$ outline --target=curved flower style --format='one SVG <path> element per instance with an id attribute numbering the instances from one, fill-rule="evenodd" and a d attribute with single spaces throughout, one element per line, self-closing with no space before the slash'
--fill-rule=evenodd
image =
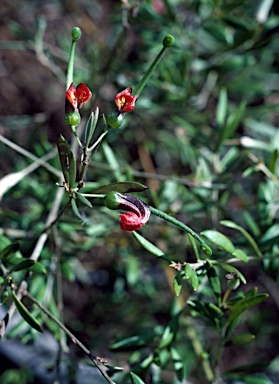
<path id="1" fill-rule="evenodd" d="M 120 193 L 112 191 L 108 193 L 105 199 L 105 205 L 110 209 L 121 209 L 127 212 L 119 214 L 120 220 L 120 227 L 122 230 L 131 231 L 137 230 L 141 228 L 145 225 L 148 220 L 150 216 L 150 211 L 149 207 L 146 203 L 134 196 L 124 193 Z"/>
<path id="2" fill-rule="evenodd" d="M 139 95 L 131 96 L 132 88 L 126 88 L 126 89 L 116 95 L 114 99 L 119 112 L 122 113 L 124 113 L 132 111 L 135 107 L 135 103 Z"/>
<path id="3" fill-rule="evenodd" d="M 75 110 L 81 108 L 83 104 L 85 104 L 91 98 L 92 94 L 88 87 L 83 83 L 81 83 L 75 88 L 73 83 L 72 82 L 70 86 L 66 92 L 66 98 Z"/>

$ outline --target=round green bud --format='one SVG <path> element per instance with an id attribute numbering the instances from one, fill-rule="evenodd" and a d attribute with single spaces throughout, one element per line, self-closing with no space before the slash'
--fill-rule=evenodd
<path id="1" fill-rule="evenodd" d="M 64 120 L 65 124 L 69 126 L 73 126 L 75 127 L 79 125 L 81 120 L 81 119 L 80 115 L 78 111 L 74 111 L 76 112 L 69 112 L 64 116 Z"/>
<path id="2" fill-rule="evenodd" d="M 171 35 L 166 35 L 163 41 L 164 48 L 165 47 L 171 47 L 174 43 L 175 40 L 173 36 Z"/>
<path id="3" fill-rule="evenodd" d="M 80 28 L 78 27 L 74 27 L 72 30 L 72 40 L 76 42 L 76 41 L 80 39 L 82 33 L 81 32 Z"/>
<path id="4" fill-rule="evenodd" d="M 125 114 L 126 113 L 121 113 L 119 114 L 118 112 L 114 112 L 106 116 L 106 121 L 108 125 L 112 128 L 119 128 L 122 124 Z"/>
<path id="5" fill-rule="evenodd" d="M 113 210 L 119 209 L 119 207 L 121 203 L 121 197 L 118 192 L 112 191 L 108 193 L 105 198 L 104 201 L 105 206 L 110 209 Z"/>

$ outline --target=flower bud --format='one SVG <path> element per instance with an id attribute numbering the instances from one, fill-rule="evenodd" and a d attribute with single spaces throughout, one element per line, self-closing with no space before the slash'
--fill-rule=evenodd
<path id="1" fill-rule="evenodd" d="M 80 28 L 78 27 L 74 27 L 72 30 L 72 40 L 75 42 L 80 39 L 82 33 L 81 32 Z"/>
<path id="2" fill-rule="evenodd" d="M 174 37 L 171 35 L 166 35 L 163 41 L 163 46 L 166 47 L 171 47 L 174 43 Z"/>

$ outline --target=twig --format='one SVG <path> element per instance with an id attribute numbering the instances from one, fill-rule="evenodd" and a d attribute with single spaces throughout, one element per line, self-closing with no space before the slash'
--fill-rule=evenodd
<path id="1" fill-rule="evenodd" d="M 27 297 L 43 311 L 50 318 L 69 336 L 74 344 L 78 345 L 95 365 L 99 370 L 105 379 L 111 384 L 116 384 L 107 374 L 105 370 L 103 365 L 98 357 L 91 354 L 90 350 L 86 348 L 86 346 L 77 339 L 69 329 L 62 323 L 56 318 L 38 301 L 26 290 L 23 294 Z"/>

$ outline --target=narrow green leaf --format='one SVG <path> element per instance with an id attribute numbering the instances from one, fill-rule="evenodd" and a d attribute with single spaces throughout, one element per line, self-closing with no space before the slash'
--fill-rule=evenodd
<path id="1" fill-rule="evenodd" d="M 76 195 L 79 201 L 83 204 L 91 208 L 92 208 L 92 205 L 89 200 L 80 193 L 79 192 L 75 192 Z"/>
<path id="2" fill-rule="evenodd" d="M 85 147 L 88 147 L 92 138 L 98 121 L 99 113 L 99 108 L 97 107 L 94 113 L 91 113 L 86 125 L 85 134 Z"/>
<path id="3" fill-rule="evenodd" d="M 117 182 L 115 183 L 109 184 L 98 188 L 92 191 L 92 193 L 97 194 L 106 194 L 112 191 L 119 192 L 119 193 L 140 192 L 144 191 L 149 188 L 142 184 L 135 182 Z"/>
<path id="4" fill-rule="evenodd" d="M 196 291 L 198 288 L 199 284 L 199 280 L 195 270 L 194 269 L 192 275 L 190 279 L 193 290 Z"/>
<path id="5" fill-rule="evenodd" d="M 27 269 L 34 266 L 36 262 L 35 260 L 27 259 L 24 260 L 20 262 L 16 265 L 10 270 L 10 273 Z"/>
<path id="6" fill-rule="evenodd" d="M 131 383 L 134 384 L 145 384 L 144 381 L 140 380 L 142 379 L 134 373 L 132 372 L 130 372 L 131 379 Z"/>
<path id="7" fill-rule="evenodd" d="M 215 263 L 218 265 L 223 269 L 231 273 L 232 272 L 236 272 L 240 280 L 245 284 L 246 284 L 246 280 L 245 278 L 240 271 L 231 265 L 219 262 Z"/>
<path id="8" fill-rule="evenodd" d="M 149 340 L 149 337 L 148 339 L 145 337 L 141 335 L 137 335 L 125 339 L 115 343 L 109 347 L 113 350 L 125 350 L 137 347 L 146 345 L 147 340 Z"/>
<path id="9" fill-rule="evenodd" d="M 66 141 L 62 135 L 60 135 L 57 144 L 60 162 L 65 181 L 69 186 L 70 189 L 72 189 L 75 183 L 76 177 L 76 162 L 75 157 L 68 142 Z"/>
<path id="10" fill-rule="evenodd" d="M 189 278 L 190 280 L 193 274 L 193 268 L 187 263 L 185 266 L 185 279 L 189 280 Z"/>
<path id="11" fill-rule="evenodd" d="M 157 257 L 160 257 L 169 262 L 172 263 L 172 260 L 167 257 L 162 250 L 161 250 L 156 246 L 148 240 L 135 231 L 132 232 L 135 238 L 141 246 L 149 252 Z"/>
<path id="12" fill-rule="evenodd" d="M 245 238 L 246 238 L 253 248 L 258 256 L 261 257 L 262 255 L 262 254 L 257 244 L 253 238 L 244 228 L 232 221 L 228 220 L 222 220 L 220 223 L 225 226 L 230 228 L 235 229 L 242 233 Z"/>
<path id="13" fill-rule="evenodd" d="M 218 307 L 212 303 L 208 303 L 206 302 L 205 301 L 204 306 L 208 314 L 208 318 L 209 317 L 211 316 L 216 318 L 219 319 L 223 316 L 223 311 Z"/>
<path id="14" fill-rule="evenodd" d="M 37 261 L 35 261 L 34 265 L 28 268 L 31 271 L 35 273 L 44 274 L 48 273 L 47 272 L 45 266 L 41 263 Z"/>
<path id="15" fill-rule="evenodd" d="M 221 88 L 219 97 L 218 102 L 216 114 L 216 118 L 217 124 L 221 127 L 224 125 L 227 113 L 228 101 L 227 91 L 225 88 Z"/>
<path id="16" fill-rule="evenodd" d="M 210 241 L 217 246 L 222 249 L 226 251 L 231 254 L 233 253 L 235 249 L 234 246 L 229 238 L 228 238 L 223 234 L 215 230 L 206 230 L 201 233 L 203 237 Z"/>
<path id="17" fill-rule="evenodd" d="M 230 315 L 228 321 L 229 322 L 233 320 L 246 310 L 251 307 L 259 304 L 267 299 L 269 295 L 267 294 L 259 294 L 255 296 L 243 299 L 240 300 L 233 305 L 230 310 Z"/>
<path id="18" fill-rule="evenodd" d="M 39 332 L 43 333 L 43 330 L 41 326 L 37 320 L 28 310 L 24 305 L 17 297 L 14 291 L 12 291 L 12 294 L 15 305 L 18 311 L 22 317 L 31 327 L 35 329 Z"/>
<path id="19" fill-rule="evenodd" d="M 73 212 L 77 218 L 80 218 L 78 219 L 83 220 L 78 210 L 76 202 L 74 198 L 71 199 L 71 204 Z"/>
<path id="20" fill-rule="evenodd" d="M 232 253 L 232 257 L 233 256 L 238 259 L 246 263 L 248 262 L 248 257 L 245 252 L 239 249 L 237 249 Z"/>
<path id="21" fill-rule="evenodd" d="M 255 335 L 248 333 L 241 333 L 243 334 L 239 334 L 232 337 L 228 342 L 232 344 L 233 345 L 237 345 L 237 346 L 249 344 L 251 342 L 255 339 Z"/>
<path id="22" fill-rule="evenodd" d="M 176 316 L 172 318 L 170 322 L 166 327 L 162 336 L 160 343 L 158 347 L 160 349 L 166 348 L 169 344 L 170 345 L 174 338 L 175 338 L 178 327 L 178 317 Z"/>
<path id="23" fill-rule="evenodd" d="M 182 278 L 180 272 L 178 272 L 173 281 L 173 286 L 176 297 L 177 295 L 178 297 L 182 289 Z"/>
<path id="24" fill-rule="evenodd" d="M 15 242 L 8 245 L 3 249 L 1 250 L 0 255 L 0 259 L 3 259 L 4 262 L 9 258 L 15 254 L 20 248 L 20 244 L 19 242 Z"/>

